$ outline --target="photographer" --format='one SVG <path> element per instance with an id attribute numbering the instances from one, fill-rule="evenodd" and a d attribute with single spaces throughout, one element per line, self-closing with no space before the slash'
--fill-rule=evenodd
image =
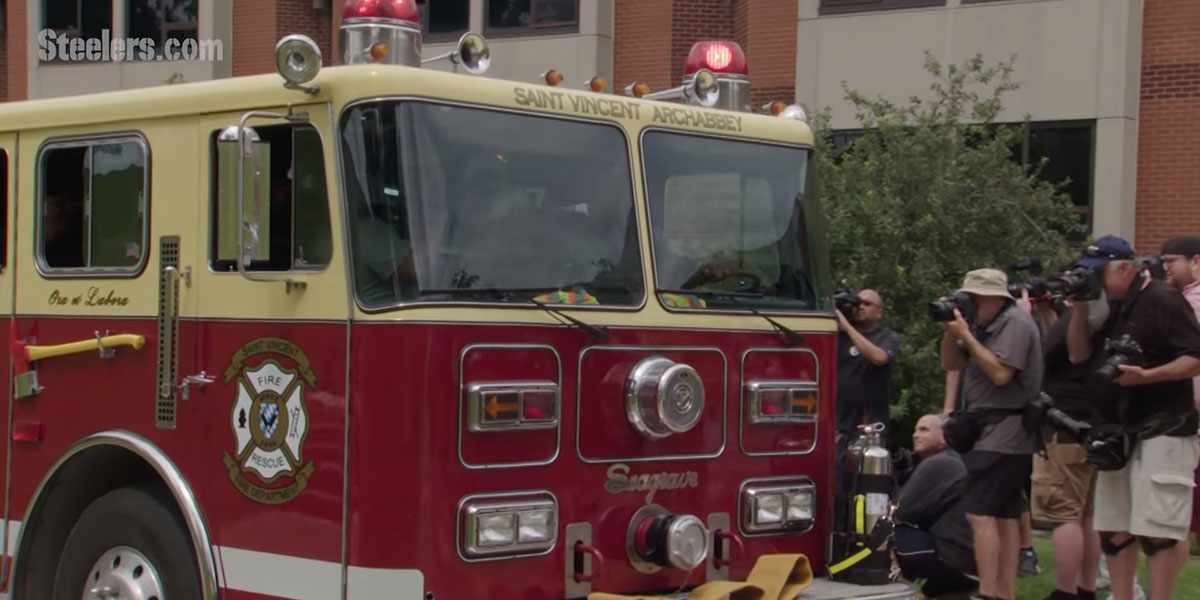
<path id="1" fill-rule="evenodd" d="M 949 445 L 969 451 L 963 457 L 969 473 L 965 507 L 974 538 L 975 561 L 979 569 L 980 595 L 984 598 L 1015 598 L 1020 536 L 1019 520 L 1025 507 L 1023 491 L 1030 476 L 1034 439 L 1023 423 L 1022 414 L 1041 389 L 1042 360 L 1038 329 L 1030 315 L 1016 307 L 1014 298 L 1008 292 L 1006 275 L 997 269 L 979 269 L 967 273 L 962 287 L 953 299 L 933 304 L 933 315 L 945 328 L 941 346 L 942 366 L 947 371 L 961 370 L 967 413 L 954 413 L 944 429 Z"/>
<path id="2" fill-rule="evenodd" d="M 854 295 L 840 294 L 836 312 L 840 331 L 838 341 L 837 432 L 849 436 L 855 435 L 860 424 L 883 423 L 888 426 L 882 434 L 885 446 L 890 436 L 890 421 L 889 406 L 892 400 L 892 366 L 900 350 L 901 336 L 894 331 L 880 325 L 884 310 L 882 297 L 873 289 L 864 289 L 857 294 L 857 307 L 854 302 Z M 851 312 L 849 317 L 842 311 Z"/>
<path id="3" fill-rule="evenodd" d="M 1112 235 L 1097 239 L 1077 264 L 1092 270 L 1112 303 L 1112 313 L 1099 333 L 1107 340 L 1103 348 L 1094 344 L 1087 327 L 1088 303 L 1074 302 L 1074 316 L 1068 327 L 1068 347 L 1071 363 L 1100 365 L 1094 374 L 1112 393 L 1099 397 L 1094 405 L 1103 423 L 1089 440 L 1090 459 L 1100 468 L 1095 491 L 1095 522 L 1107 560 L 1115 600 L 1130 600 L 1137 561 L 1137 541 L 1146 555 L 1152 597 L 1171 599 L 1176 578 L 1187 559 L 1187 545 L 1177 543 L 1187 538 L 1192 500 L 1193 472 L 1200 457 L 1200 442 L 1197 438 L 1198 416 L 1193 400 L 1191 378 L 1200 374 L 1200 325 L 1186 300 L 1169 283 L 1151 278 L 1134 263 L 1135 252 L 1126 240 Z"/>
<path id="4" fill-rule="evenodd" d="M 1093 500 L 1097 470 L 1089 461 L 1080 435 L 1058 426 L 1045 433 L 1045 459 L 1040 455 L 1034 456 L 1032 509 L 1033 519 L 1052 524 L 1056 590 L 1048 600 L 1094 600 L 1099 560 L 1099 539 L 1093 526 Z M 1045 328 L 1043 339 L 1044 368 L 1043 391 L 1054 399 L 1054 406 L 1076 421 L 1093 424 L 1097 421 L 1089 388 L 1090 367 L 1070 363 L 1066 339 L 1069 323 L 1075 316 L 1074 308 L 1068 308 L 1059 316 L 1050 307 L 1050 302 L 1037 302 L 1037 308 Z M 1108 313 L 1107 301 L 1102 297 L 1090 303 L 1087 319 L 1089 332 L 1099 330 Z"/>

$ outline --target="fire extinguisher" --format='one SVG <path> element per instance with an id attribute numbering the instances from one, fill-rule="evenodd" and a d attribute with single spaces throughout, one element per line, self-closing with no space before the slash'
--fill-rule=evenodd
<path id="1" fill-rule="evenodd" d="M 883 423 L 859 425 L 859 437 L 849 445 L 843 466 L 853 466 L 853 470 L 844 474 L 847 490 L 843 499 L 847 503 L 844 517 L 831 537 L 828 570 L 830 579 L 863 585 L 876 585 L 889 583 L 890 563 L 889 543 L 891 536 L 894 504 L 891 500 L 894 486 L 890 454 L 882 443 Z"/>

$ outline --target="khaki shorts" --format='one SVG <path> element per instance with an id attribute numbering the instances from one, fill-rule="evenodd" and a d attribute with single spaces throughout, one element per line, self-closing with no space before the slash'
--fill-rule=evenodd
<path id="1" fill-rule="evenodd" d="M 1035 454 L 1032 479 L 1033 493 L 1031 513 L 1033 520 L 1056 524 L 1081 522 L 1084 518 L 1093 516 L 1093 503 L 1097 474 L 1096 468 L 1087 461 L 1086 451 L 1079 444 L 1066 442 L 1046 441 L 1047 459 Z"/>
<path id="2" fill-rule="evenodd" d="M 1095 530 L 1109 532 L 1128 532 L 1137 536 L 1186 540 L 1188 532 L 1193 498 L 1194 472 L 1200 459 L 1200 440 L 1195 436 L 1181 437 L 1159 436 L 1137 442 L 1129 462 L 1120 471 L 1102 471 L 1098 474 L 1095 495 Z"/>

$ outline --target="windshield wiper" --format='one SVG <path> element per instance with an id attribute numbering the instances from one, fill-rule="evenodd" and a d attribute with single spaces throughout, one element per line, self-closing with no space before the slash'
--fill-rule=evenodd
<path id="1" fill-rule="evenodd" d="M 590 325 L 548 306 L 544 303 L 536 300 L 530 300 L 533 304 L 546 311 L 560 321 L 569 326 L 576 327 L 592 335 L 593 339 L 597 341 L 610 338 L 610 334 L 609 330 L 603 326 Z"/>
<path id="2" fill-rule="evenodd" d="M 737 298 L 763 298 L 764 294 L 753 292 L 735 292 L 700 290 L 666 289 L 656 288 L 656 293 L 685 294 L 722 298 L 728 299 L 737 305 L 746 309 L 769 322 L 783 338 L 786 346 L 798 345 L 804 341 L 804 336 L 769 317 L 750 306 L 741 303 Z"/>

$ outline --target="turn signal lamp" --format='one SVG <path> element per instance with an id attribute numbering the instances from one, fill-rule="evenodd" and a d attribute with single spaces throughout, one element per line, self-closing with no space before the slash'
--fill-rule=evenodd
<path id="1" fill-rule="evenodd" d="M 596 76 L 586 82 L 590 90 L 597 93 L 603 91 L 608 85 L 607 79 Z"/>
<path id="2" fill-rule="evenodd" d="M 650 92 L 650 86 L 646 84 L 638 82 L 634 82 L 627 86 L 626 91 L 627 95 L 631 95 L 635 97 L 640 98 Z"/>
<path id="3" fill-rule="evenodd" d="M 343 10 L 342 19 L 369 18 L 394 19 L 408 21 L 414 23 L 418 23 L 418 11 L 415 0 L 346 0 Z"/>
<path id="4" fill-rule="evenodd" d="M 751 424 L 778 423 L 794 423 L 815 422 L 818 417 L 818 389 L 815 382 L 799 381 L 755 381 L 747 384 L 748 418 Z"/>
<path id="5" fill-rule="evenodd" d="M 689 52 L 685 66 L 684 75 L 691 75 L 702 69 L 707 69 L 718 74 L 727 74 L 748 75 L 748 66 L 745 54 L 739 44 L 731 41 L 703 41 L 695 43 Z"/>
<path id="6" fill-rule="evenodd" d="M 564 76 L 558 71 L 551 69 L 542 74 L 542 77 L 548 86 L 556 86 L 564 80 Z"/>
<path id="7" fill-rule="evenodd" d="M 390 51 L 390 47 L 386 44 L 380 43 L 376 43 L 371 45 L 369 52 L 372 58 L 377 61 L 383 59 Z"/>

